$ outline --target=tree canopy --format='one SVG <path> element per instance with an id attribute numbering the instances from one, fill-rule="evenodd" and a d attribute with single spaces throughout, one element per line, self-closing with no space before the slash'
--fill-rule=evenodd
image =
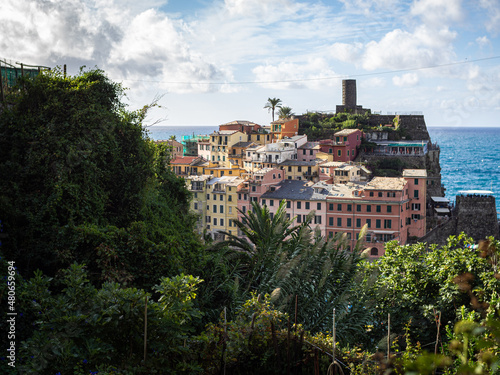
<path id="1" fill-rule="evenodd" d="M 67 77 L 59 72 L 42 73 L 33 79 L 22 79 L 17 90 L 12 92 L 0 113 L 0 175 L 9 177 L 0 180 L 0 218 L 7 238 L 4 244 L 5 255 L 18 262 L 23 271 L 30 273 L 39 268 L 51 275 L 75 261 L 86 263 L 93 278 L 100 279 L 104 277 L 118 281 L 133 281 L 153 285 L 161 275 L 173 275 L 187 270 L 186 265 L 194 265 L 202 247 L 193 232 L 193 219 L 187 212 L 189 193 L 181 182 L 166 165 L 166 149 L 151 142 L 142 126 L 148 108 L 129 112 L 121 101 L 125 91 L 120 85 L 110 81 L 101 70 L 84 71 L 74 77 Z M 184 263 L 178 254 L 193 253 L 193 263 Z"/>

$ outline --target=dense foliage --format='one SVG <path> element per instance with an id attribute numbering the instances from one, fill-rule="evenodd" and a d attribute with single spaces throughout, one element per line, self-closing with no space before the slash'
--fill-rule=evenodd
<path id="1" fill-rule="evenodd" d="M 16 261 L 22 271 L 28 275 L 38 268 L 50 275 L 76 261 L 88 264 L 92 280 L 112 280 L 150 286 L 155 284 L 161 276 L 195 271 L 201 252 L 200 243 L 189 229 L 193 227 L 193 219 L 187 212 L 189 195 L 182 182 L 165 165 L 166 150 L 149 141 L 141 123 L 148 108 L 135 112 L 126 111 L 120 100 L 124 92 L 120 86 L 108 80 L 102 71 L 92 70 L 73 77 L 66 77 L 57 72 L 40 74 L 36 79 L 25 79 L 0 112 L 0 175 L 9 177 L 0 180 L 0 216 L 7 238 L 2 249 L 8 258 Z"/>
<path id="2" fill-rule="evenodd" d="M 68 78 L 57 72 L 40 74 L 36 79 L 23 79 L 0 110 L 0 214 L 1 225 L 0 272 L 8 280 L 15 279 L 15 284 L 0 283 L 0 311 L 12 306 L 16 312 L 16 367 L 9 366 L 6 357 L 0 357 L 1 374 L 218 374 L 222 373 L 243 374 L 317 374 L 338 369 L 351 374 L 470 374 L 498 374 L 500 362 L 500 274 L 498 270 L 499 242 L 492 238 L 476 247 L 468 236 L 450 237 L 446 246 L 420 244 L 400 246 L 395 242 L 388 243 L 384 257 L 372 262 L 364 259 L 362 239 L 351 252 L 345 237 L 325 238 L 311 228 L 312 214 L 300 224 L 287 217 L 284 200 L 275 214 L 254 202 L 236 225 L 245 237 L 226 234 L 226 242 L 205 245 L 194 232 L 194 218 L 187 210 L 190 197 L 183 180 L 176 177 L 168 167 L 168 149 L 151 143 L 141 125 L 148 108 L 129 113 L 121 103 L 122 87 L 109 81 L 101 70 L 93 70 Z M 311 121 L 321 121 L 332 129 L 364 125 L 365 118 L 341 113 L 334 119 L 315 119 L 311 113 Z M 332 364 L 333 311 L 335 310 L 336 362 Z M 9 331 L 9 321 L 0 320 L 0 332 Z M 7 348 L 7 335 L 1 336 L 0 345 Z M 389 313 L 391 336 L 387 337 Z"/>

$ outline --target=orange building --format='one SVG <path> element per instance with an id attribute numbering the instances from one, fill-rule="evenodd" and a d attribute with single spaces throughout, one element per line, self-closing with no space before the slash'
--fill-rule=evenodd
<path id="1" fill-rule="evenodd" d="M 299 127 L 299 119 L 281 119 L 271 123 L 271 132 L 273 140 L 278 140 L 282 139 L 286 137 L 293 137 L 298 135 Z"/>

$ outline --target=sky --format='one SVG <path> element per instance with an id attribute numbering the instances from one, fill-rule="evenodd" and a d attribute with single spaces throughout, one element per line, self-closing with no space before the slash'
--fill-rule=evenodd
<path id="1" fill-rule="evenodd" d="M 103 69 L 111 80 L 122 83 L 127 89 L 124 100 L 132 111 L 157 100 L 160 107 L 151 111 L 146 124 L 177 126 L 201 125 L 214 126 L 236 120 L 246 120 L 267 126 L 271 121 L 271 114 L 264 107 L 268 98 L 278 98 L 296 114 L 318 111 L 335 112 L 336 105 L 342 104 L 342 79 L 357 79 L 357 104 L 380 113 L 423 113 L 428 126 L 500 126 L 500 0 L 341 0 L 337 1 L 287 0 L 2 0 L 0 7 L 0 59 L 52 67 L 66 65 L 69 74 L 77 75 L 81 67 Z"/>

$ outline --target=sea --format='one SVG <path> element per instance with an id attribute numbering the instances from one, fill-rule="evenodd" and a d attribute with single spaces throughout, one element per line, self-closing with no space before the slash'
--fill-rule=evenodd
<path id="1" fill-rule="evenodd" d="M 454 202 L 457 194 L 464 190 L 485 190 L 492 191 L 496 199 L 496 206 L 497 214 L 500 214 L 500 127 L 427 127 L 432 141 L 440 146 L 440 159 L 442 182 L 445 188 L 445 196 Z M 218 129 L 218 126 L 152 126 L 148 128 L 150 139 L 156 140 L 169 139 L 173 134 L 179 142 L 183 136 L 202 135 L 209 134 Z"/>

